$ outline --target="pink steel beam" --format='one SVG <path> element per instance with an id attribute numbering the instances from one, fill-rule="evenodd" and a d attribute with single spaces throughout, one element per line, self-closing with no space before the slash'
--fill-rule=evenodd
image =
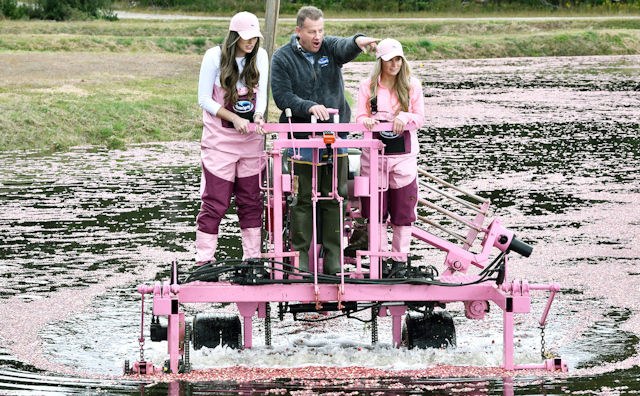
<path id="1" fill-rule="evenodd" d="M 500 219 L 494 219 L 488 229 L 482 244 L 482 251 L 478 254 L 471 253 L 461 247 L 450 242 L 435 236 L 415 226 L 412 229 L 412 235 L 417 238 L 435 247 L 448 253 L 446 265 L 459 272 L 466 273 L 469 263 L 484 269 L 492 248 L 496 247 L 503 251 L 507 249 L 513 237 L 513 232 L 502 228 Z M 503 235 L 507 237 L 506 243 L 499 243 L 498 238 Z"/>
<path id="2" fill-rule="evenodd" d="M 480 208 L 481 213 L 477 213 L 473 221 L 473 223 L 479 227 L 482 227 L 482 225 L 486 216 L 490 202 L 487 201 L 482 204 Z M 469 250 L 478 234 L 478 231 L 472 228 L 470 228 L 466 237 L 466 244 L 462 245 L 464 250 Z"/>
<path id="3" fill-rule="evenodd" d="M 338 124 L 324 123 L 310 124 L 312 123 L 298 123 L 296 124 L 291 124 L 295 126 L 294 134 L 303 132 L 307 133 L 312 132 L 316 132 L 320 133 L 324 131 L 329 130 L 337 133 L 348 132 L 370 132 L 363 124 L 348 124 L 342 123 Z M 288 140 L 288 135 L 291 131 L 289 124 L 281 124 L 269 123 L 263 125 L 263 129 L 268 132 L 275 132 L 284 133 L 286 134 L 278 139 L 282 140 Z M 381 132 L 390 130 L 390 126 L 383 123 L 375 125 L 371 132 Z M 409 130 L 416 129 L 416 125 L 413 123 L 405 124 L 405 130 Z M 249 130 L 253 132 L 257 124 L 249 123 Z M 302 140 L 296 140 L 296 145 L 304 140 Z"/>
<path id="4" fill-rule="evenodd" d="M 276 261 L 283 262 L 284 255 L 282 255 L 283 251 L 283 194 L 281 193 L 282 189 L 282 161 L 283 159 L 280 150 L 272 150 L 273 160 L 273 200 L 274 204 L 273 209 L 273 241 L 275 257 L 274 258 Z M 275 271 L 273 275 L 273 279 L 283 279 L 283 273 L 280 271 Z M 281 269 L 283 265 L 279 264 L 276 264 L 277 268 Z"/>
<path id="5" fill-rule="evenodd" d="M 551 292 L 544 310 L 542 317 L 540 321 L 540 325 L 543 326 L 545 325 L 546 319 L 555 295 L 561 288 L 559 284 L 554 282 L 551 286 L 541 285 L 530 285 L 529 288 L 531 290 L 550 290 Z"/>
<path id="6" fill-rule="evenodd" d="M 392 324 L 393 346 L 398 348 L 401 344 L 402 339 L 401 334 L 402 325 L 401 320 L 406 311 L 407 306 L 389 306 L 388 309 L 392 317 Z"/>
<path id="7" fill-rule="evenodd" d="M 244 345 L 244 349 L 248 349 L 252 348 L 252 318 L 259 306 L 259 302 L 251 302 L 247 303 L 238 303 L 236 304 L 240 313 L 243 318 Z"/>
<path id="8" fill-rule="evenodd" d="M 175 314 L 169 314 L 168 319 L 167 340 L 173 340 L 174 345 L 167 345 L 170 359 L 170 369 L 172 373 L 178 373 L 179 349 L 179 345 L 174 344 L 179 344 L 179 314 Z"/>
<path id="9" fill-rule="evenodd" d="M 341 301 L 439 301 L 444 302 L 480 300 L 492 300 L 502 308 L 506 307 L 505 298 L 529 300 L 529 297 L 514 297 L 496 288 L 493 281 L 479 284 L 454 287 L 400 284 L 402 285 L 374 284 L 355 284 L 345 283 Z M 221 282 L 214 283 L 193 282 L 181 286 L 180 291 L 177 296 L 179 303 L 225 302 L 277 302 L 310 301 L 315 300 L 315 288 L 313 283 L 278 284 L 242 286 Z M 317 284 L 320 301 L 338 301 L 335 284 Z M 478 277 L 464 277 L 471 281 Z M 154 304 L 160 301 L 156 298 Z"/>
<path id="10" fill-rule="evenodd" d="M 514 369 L 543 369 L 549 371 L 557 371 L 568 372 L 568 364 L 561 359 L 556 358 L 554 359 L 547 359 L 544 363 L 540 364 L 524 365 L 514 365 Z"/>
<path id="11" fill-rule="evenodd" d="M 514 370 L 514 356 L 513 358 L 514 348 L 513 339 L 514 333 L 513 312 L 507 312 L 506 309 L 503 313 L 503 363 L 501 367 L 507 370 Z"/>

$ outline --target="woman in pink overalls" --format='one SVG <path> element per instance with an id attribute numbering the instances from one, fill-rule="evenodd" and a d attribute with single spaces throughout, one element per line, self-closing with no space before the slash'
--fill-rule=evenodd
<path id="1" fill-rule="evenodd" d="M 259 46 L 261 36 L 257 16 L 247 12 L 240 12 L 232 18 L 228 32 L 222 44 L 208 50 L 204 56 L 199 77 L 198 102 L 203 109 L 203 134 L 201 144 L 202 175 L 200 192 L 202 201 L 201 210 L 197 218 L 196 247 L 198 265 L 215 260 L 219 226 L 230 204 L 231 195 L 235 194 L 235 203 L 242 235 L 243 259 L 259 258 L 261 254 L 261 237 L 263 198 L 259 184 L 259 174 L 262 170 L 260 157 L 263 153 L 264 138 L 263 117 L 266 108 L 269 60 L 266 51 Z M 248 125 L 252 122 L 258 123 L 254 132 L 249 132 Z"/>
<path id="2" fill-rule="evenodd" d="M 424 100 L 420 81 L 411 76 L 411 69 L 404 56 L 402 46 L 398 41 L 388 38 L 378 42 L 376 56 L 377 60 L 371 77 L 360 84 L 356 122 L 362 123 L 370 130 L 380 122 L 392 122 L 392 133 L 381 135 L 374 132 L 374 136 L 385 142 L 385 155 L 389 171 L 389 188 L 383 199 L 383 223 L 389 215 L 389 222 L 393 230 L 392 245 L 392 252 L 408 253 L 410 248 L 412 223 L 417 219 L 416 209 L 418 196 L 417 177 L 417 155 L 419 151 L 417 130 L 404 131 L 405 124 L 414 123 L 418 129 L 424 122 Z M 391 255 L 392 266 L 388 277 L 403 277 L 406 272 L 406 257 Z M 369 160 L 370 154 L 368 149 L 364 149 L 361 158 L 361 176 L 370 176 Z M 367 198 L 361 198 L 361 209 L 363 217 L 369 218 L 369 204 Z M 382 240 L 382 248 L 386 251 L 387 239 L 386 223 L 381 230 Z"/>

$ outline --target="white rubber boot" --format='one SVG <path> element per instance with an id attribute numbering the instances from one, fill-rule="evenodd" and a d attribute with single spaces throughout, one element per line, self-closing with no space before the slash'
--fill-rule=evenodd
<path id="1" fill-rule="evenodd" d="M 261 236 L 262 238 L 261 228 L 257 227 L 255 228 L 241 229 L 242 240 L 243 254 L 243 260 L 254 258 L 261 258 Z"/>
<path id="2" fill-rule="evenodd" d="M 392 252 L 409 253 L 410 249 L 412 232 L 412 226 L 398 226 L 392 225 L 393 232 L 392 243 Z M 398 256 L 392 256 L 392 261 L 405 262 L 408 260 L 404 257 Z"/>
<path id="3" fill-rule="evenodd" d="M 379 232 L 378 234 L 380 238 L 379 241 L 379 248 L 381 252 L 388 252 L 389 250 L 388 236 L 387 229 L 387 225 L 388 224 L 384 223 L 379 225 Z M 373 233 L 371 232 L 371 228 L 372 224 L 368 224 L 368 229 L 369 239 L 371 240 Z"/>
<path id="4" fill-rule="evenodd" d="M 215 254 L 217 246 L 218 240 L 218 234 L 210 234 L 197 230 L 196 233 L 196 264 L 201 265 L 211 261 L 215 261 Z"/>

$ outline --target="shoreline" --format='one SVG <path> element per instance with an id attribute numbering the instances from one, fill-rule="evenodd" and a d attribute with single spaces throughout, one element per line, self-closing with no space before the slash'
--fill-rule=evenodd
<path id="1" fill-rule="evenodd" d="M 174 141 L 195 141 L 200 140 L 202 111 L 197 104 L 197 82 L 202 56 L 206 50 L 219 44 L 228 28 L 228 20 L 221 19 L 210 21 L 195 20 L 151 21 L 142 20 L 55 22 L 3 21 L 0 25 L 0 63 L 4 66 L 0 72 L 0 151 L 23 150 L 65 150 L 71 147 L 88 146 L 122 149 L 129 144 Z M 565 57 L 636 56 L 640 53 L 640 17 L 602 17 L 594 19 L 576 18 L 541 21 L 534 17 L 524 22 L 511 18 L 507 21 L 476 20 L 467 22 L 449 20 L 441 22 L 429 21 L 422 23 L 375 20 L 364 22 L 326 21 L 327 34 L 346 37 L 361 31 L 372 37 L 384 38 L 392 35 L 402 43 L 408 60 L 433 68 L 452 60 L 467 61 L 487 59 L 552 59 Z M 285 44 L 294 30 L 294 22 L 283 21 L 278 25 L 276 47 Z M 376 59 L 368 53 L 356 59 L 357 69 Z M 275 107 L 270 100 L 269 121 L 275 122 Z M 631 73 L 640 67 L 632 60 Z"/>

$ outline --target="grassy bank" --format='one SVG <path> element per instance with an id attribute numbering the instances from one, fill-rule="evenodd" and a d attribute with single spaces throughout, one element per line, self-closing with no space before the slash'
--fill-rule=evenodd
<path id="1" fill-rule="evenodd" d="M 640 19 L 607 20 L 499 21 L 459 21 L 418 23 L 414 22 L 373 21 L 369 22 L 326 22 L 326 30 L 328 34 L 348 36 L 361 31 L 376 38 L 395 37 L 405 45 L 409 57 L 421 60 L 463 58 L 593 55 L 631 54 L 640 52 Z M 220 44 L 228 28 L 228 21 L 134 21 L 128 20 L 113 23 L 104 21 L 59 23 L 51 22 L 20 22 L 6 21 L 0 24 L 0 51 L 150 53 L 203 54 L 209 47 Z M 286 43 L 296 27 L 292 22 L 283 22 L 278 25 L 277 46 Z M 373 59 L 369 56 L 361 56 L 358 60 L 365 61 Z"/>
<path id="2" fill-rule="evenodd" d="M 487 16 L 493 17 L 536 16 L 633 15 L 640 13 L 640 0 L 506 0 L 496 1 L 404 0 L 308 0 L 302 3 L 296 1 L 280 2 L 279 15 L 284 16 L 295 15 L 301 5 L 313 5 L 322 9 L 326 17 L 343 18 L 347 17 L 368 18 L 395 17 L 466 17 Z M 114 7 L 119 10 L 125 10 L 135 12 L 181 13 L 209 15 L 232 15 L 240 9 L 252 12 L 260 16 L 264 15 L 266 8 L 266 2 L 261 0 L 164 0 L 160 2 L 153 0 L 119 0 L 114 2 Z"/>
<path id="3" fill-rule="evenodd" d="M 201 133 L 201 110 L 197 104 L 197 81 L 202 53 L 221 42 L 228 26 L 227 21 L 126 21 L 115 22 L 25 22 L 3 21 L 0 26 L 0 150 L 23 149 L 56 149 L 80 145 L 104 145 L 115 148 L 130 143 L 173 140 L 198 140 Z M 408 57 L 415 60 L 470 58 L 631 54 L 640 54 L 640 19 L 587 20 L 519 21 L 452 21 L 419 23 L 376 20 L 364 23 L 326 22 L 326 33 L 343 36 L 364 32 L 370 36 L 398 38 L 405 46 Z M 293 22 L 281 22 L 278 27 L 277 45 L 286 43 L 294 30 Z M 358 60 L 372 60 L 371 55 L 361 55 Z"/>
<path id="4" fill-rule="evenodd" d="M 121 148 L 126 143 L 178 140 L 197 140 L 201 133 L 201 111 L 197 104 L 197 76 L 201 62 L 198 56 L 148 54 L 143 57 L 130 54 L 48 53 L 0 53 L 0 64 L 7 67 L 0 71 L 0 149 L 57 149 L 82 145 L 105 145 L 112 148 Z"/>

